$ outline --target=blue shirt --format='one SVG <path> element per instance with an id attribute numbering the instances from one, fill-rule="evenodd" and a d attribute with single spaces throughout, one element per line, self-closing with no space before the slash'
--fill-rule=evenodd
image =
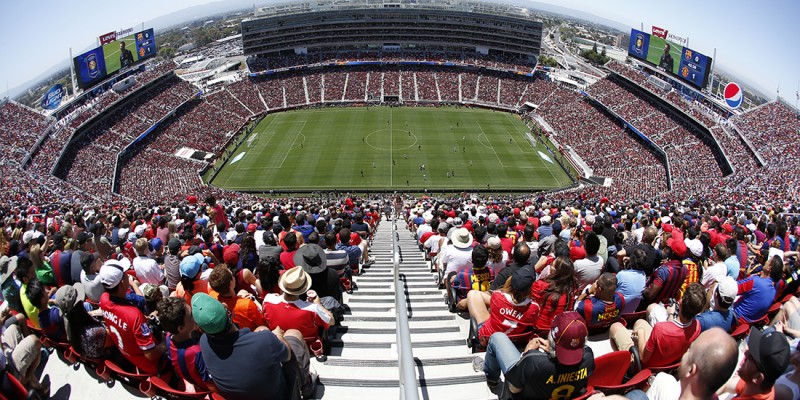
<path id="1" fill-rule="evenodd" d="M 579 314 L 583 316 L 589 328 L 605 327 L 609 326 L 614 322 L 620 319 L 621 313 L 625 306 L 625 300 L 621 293 L 617 292 L 613 296 L 613 300 L 609 302 L 604 301 L 594 296 L 590 296 L 578 304 L 576 310 Z"/>
<path id="2" fill-rule="evenodd" d="M 742 318 L 749 323 L 757 320 L 761 318 L 765 315 L 772 304 L 776 294 L 776 290 L 771 279 L 758 276 L 752 276 L 738 282 L 738 293 L 740 297 L 733 307 L 733 310 L 737 316 Z"/>
<path id="3" fill-rule="evenodd" d="M 625 314 L 635 312 L 641 301 L 642 297 L 642 292 L 645 286 L 646 280 L 646 276 L 643 271 L 635 270 L 622 270 L 617 273 L 617 291 L 623 295 L 625 302 L 625 306 L 623 310 Z"/>
<path id="4" fill-rule="evenodd" d="M 733 255 L 723 261 L 727 268 L 727 276 L 729 276 L 735 280 L 738 279 L 740 270 L 740 264 L 739 260 L 736 255 Z"/>
<path id="5" fill-rule="evenodd" d="M 340 243 L 336 243 L 336 250 L 343 250 L 348 254 L 350 266 L 358 265 L 359 257 L 360 259 L 362 253 L 360 248 L 358 246 L 350 245 L 344 245 Z"/>
<path id="6" fill-rule="evenodd" d="M 717 327 L 721 328 L 727 332 L 731 332 L 733 325 L 736 320 L 736 316 L 734 312 L 729 309 L 723 312 L 713 310 L 698 314 L 695 318 L 700 322 L 701 332 L 709 329 L 713 327 Z"/>
<path id="7" fill-rule="evenodd" d="M 286 382 L 281 363 L 288 358 L 289 350 L 271 331 L 252 332 L 247 327 L 232 333 L 211 336 L 204 334 L 200 340 L 200 345 L 207 370 L 217 387 L 227 400 L 283 399 L 287 391 Z"/>

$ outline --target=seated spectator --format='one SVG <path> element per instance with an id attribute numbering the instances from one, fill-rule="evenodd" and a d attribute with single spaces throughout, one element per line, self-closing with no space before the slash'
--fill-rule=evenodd
<path id="1" fill-rule="evenodd" d="M 275 234 L 271 231 L 265 230 L 262 235 L 263 235 L 263 245 L 258 247 L 258 256 L 262 259 L 266 257 L 271 256 L 278 258 L 280 257 L 280 253 L 284 250 L 282 247 L 278 245 Z"/>
<path id="2" fill-rule="evenodd" d="M 9 308 L 19 313 L 24 313 L 20 296 L 20 289 L 22 284 L 21 275 L 17 270 L 18 264 L 18 257 L 14 256 L 10 257 L 3 255 L 0 259 L 0 288 L 2 288 L 2 297 L 7 303 Z M 25 277 L 28 271 L 25 271 Z"/>
<path id="3" fill-rule="evenodd" d="M 158 264 L 155 259 L 149 257 L 149 241 L 143 237 L 136 240 L 134 247 L 136 251 L 137 257 L 133 259 L 132 265 L 138 280 L 142 283 L 148 283 L 158 286 L 164 284 L 165 280 L 164 272 Z"/>
<path id="4" fill-rule="evenodd" d="M 64 295 L 66 288 L 72 286 L 64 286 L 56 292 L 56 299 L 52 302 L 47 296 L 43 284 L 39 280 L 34 280 L 28 283 L 27 295 L 32 304 L 37 308 L 38 318 L 38 325 L 46 337 L 56 342 L 62 343 L 67 341 L 61 310 L 56 306 L 59 294 Z"/>
<path id="5" fill-rule="evenodd" d="M 653 273 L 650 277 L 642 294 L 643 300 L 638 309 L 643 309 L 643 306 L 655 303 L 661 303 L 671 298 L 675 298 L 688 273 L 687 269 L 682 262 L 681 252 L 673 249 L 669 245 L 673 245 L 680 250 L 680 245 L 683 245 L 683 250 L 687 249 L 683 240 L 677 240 L 670 238 L 667 242 L 667 246 L 662 249 L 662 254 L 665 260 Z"/>
<path id="6" fill-rule="evenodd" d="M 321 247 L 315 244 L 303 245 L 295 254 L 294 259 L 294 264 L 301 267 L 311 278 L 311 289 L 315 291 L 325 309 L 330 310 L 338 320 L 343 313 L 342 304 L 343 300 L 342 295 L 342 288 L 336 271 L 327 267 L 327 258 L 325 253 Z"/>
<path id="7" fill-rule="evenodd" d="M 190 305 L 192 295 L 200 292 L 208 294 L 210 289 L 207 281 L 200 278 L 202 267 L 204 260 L 202 253 L 197 253 L 194 255 L 188 256 L 181 260 L 179 268 L 180 268 L 181 280 L 177 285 L 175 290 L 172 294 L 177 297 L 182 298 Z"/>
<path id="8" fill-rule="evenodd" d="M 84 288 L 86 296 L 92 303 L 99 303 L 100 297 L 105 291 L 99 279 L 99 271 L 103 264 L 102 259 L 91 253 L 87 252 L 83 252 L 80 257 L 81 272 L 80 273 L 80 282 Z"/>
<path id="9" fill-rule="evenodd" d="M 182 245 L 180 239 L 173 237 L 167 243 L 167 253 L 164 258 L 164 271 L 167 283 L 168 290 L 174 291 L 181 279 L 180 270 L 180 265 L 181 259 L 179 255 Z"/>
<path id="10" fill-rule="evenodd" d="M 702 276 L 701 282 L 706 289 L 710 289 L 714 283 L 718 282 L 718 280 L 724 276 L 728 276 L 728 269 L 725 262 L 728 257 L 728 248 L 721 243 L 714 247 L 713 258 L 714 263 L 706 268 L 705 269 Z M 736 272 L 738 277 L 738 259 L 737 262 L 737 268 Z"/>
<path id="11" fill-rule="evenodd" d="M 617 279 L 614 273 L 607 272 L 602 274 L 598 280 L 581 293 L 577 300 L 576 310 L 585 320 L 589 329 L 598 329 L 607 327 L 620 319 L 622 311 L 625 306 L 625 301 L 623 295 L 617 291 Z"/>
<path id="12" fill-rule="evenodd" d="M 0 354 L 0 370 L 6 370 L 8 363 L 18 372 L 17 376 L 22 384 L 27 388 L 32 389 L 45 398 L 49 398 L 49 384 L 45 385 L 39 382 L 36 377 L 36 370 L 41 362 L 42 352 L 41 342 L 37 336 L 30 334 L 26 336 L 25 318 L 10 316 L 8 304 L 4 302 L 0 309 L 0 322 L 0 338 L 2 342 L 2 354 Z M 4 384 L 2 375 L 0 377 L 0 385 Z"/>
<path id="13" fill-rule="evenodd" d="M 531 297 L 533 301 L 540 305 L 541 309 L 540 313 L 540 317 L 535 324 L 536 330 L 540 337 L 547 335 L 551 327 L 551 322 L 555 316 L 567 310 L 571 310 L 574 306 L 574 294 L 576 293 L 577 285 L 574 272 L 574 265 L 567 255 L 555 259 L 552 264 L 550 273 L 546 278 L 537 280 L 533 285 L 531 289 Z"/>
<path id="14" fill-rule="evenodd" d="M 502 288 L 509 277 L 517 270 L 526 266 L 530 257 L 530 248 L 523 242 L 515 244 L 512 256 L 513 262 L 496 274 L 490 288 L 493 291 Z"/>
<path id="15" fill-rule="evenodd" d="M 775 326 L 777 330 L 781 331 L 788 336 L 794 338 L 800 338 L 800 301 L 796 297 L 792 297 L 782 305 L 780 310 L 770 324 L 771 326 Z"/>
<path id="16" fill-rule="evenodd" d="M 505 251 L 501 245 L 501 239 L 495 236 L 493 236 L 488 239 L 485 247 L 488 249 L 489 261 L 486 266 L 491 269 L 494 276 L 496 276 L 501 270 L 505 268 L 509 260 L 508 252 Z"/>
<path id="17" fill-rule="evenodd" d="M 23 277 L 20 280 L 22 284 L 19 290 L 20 299 L 23 311 L 27 318 L 29 323 L 36 329 L 40 328 L 38 316 L 39 308 L 31 301 L 31 297 L 27 295 L 27 290 L 34 281 L 38 281 L 35 276 L 35 271 L 31 262 L 28 258 L 19 258 L 17 261 L 17 276 Z M 50 293 L 47 293 L 46 297 L 49 298 Z M 52 288 L 53 292 L 56 288 Z"/>
<path id="18" fill-rule="evenodd" d="M 255 330 L 260 326 L 267 326 L 260 308 L 250 293 L 241 291 L 239 293 L 235 292 L 235 281 L 233 275 L 230 270 L 226 265 L 220 265 L 215 267 L 212 271 L 208 281 L 213 291 L 209 292 L 209 295 L 223 303 L 231 314 L 233 321 L 240 327 Z"/>
<path id="19" fill-rule="evenodd" d="M 645 228 L 641 229 L 641 241 L 633 246 L 626 247 L 618 251 L 617 254 L 618 261 L 622 262 L 622 259 L 626 256 L 630 256 L 636 248 L 641 249 L 647 254 L 644 272 L 649 277 L 660 264 L 663 257 L 653 245 L 658 235 L 658 232 L 656 228 L 652 226 L 648 226 Z M 648 221 L 643 218 L 643 222 Z M 634 232 L 634 236 L 638 230 Z"/>
<path id="20" fill-rule="evenodd" d="M 342 228 L 338 235 L 339 239 L 339 244 L 336 245 L 336 249 L 345 251 L 348 255 L 349 265 L 352 271 L 358 271 L 359 261 L 362 255 L 362 251 L 360 247 L 355 245 L 351 245 L 351 231 L 347 228 Z"/>
<path id="21" fill-rule="evenodd" d="M 192 314 L 191 299 L 189 304 L 178 297 L 168 297 L 158 304 L 159 321 L 163 329 L 167 332 L 165 337 L 166 349 L 166 355 L 178 377 L 193 386 L 194 391 L 216 391 L 213 381 L 207 370 L 203 357 L 199 341 L 194 335 L 198 329 Z"/>
<path id="22" fill-rule="evenodd" d="M 735 399 L 775 399 L 775 383 L 785 371 L 790 364 L 791 352 L 788 342 L 784 334 L 776 331 L 772 328 L 768 328 L 762 332 L 756 328 L 751 328 L 747 343 L 747 349 L 744 355 L 744 360 L 739 369 L 738 374 L 733 376 L 723 388 L 722 393 L 736 393 Z"/>
<path id="23" fill-rule="evenodd" d="M 791 368 L 776 380 L 775 389 L 775 400 L 791 400 L 800 398 L 800 341 L 798 344 L 792 354 L 790 360 Z"/>
<path id="24" fill-rule="evenodd" d="M 738 289 L 736 282 L 731 278 L 727 276 L 722 276 L 713 289 L 713 297 L 711 301 L 712 309 L 699 314 L 695 317 L 700 323 L 701 331 L 707 330 L 713 327 L 719 327 L 727 332 L 731 332 L 735 326 L 736 316 L 731 307 L 737 295 Z"/>
<path id="25" fill-rule="evenodd" d="M 253 331 L 248 328 L 239 329 L 223 305 L 209 296 L 199 292 L 192 299 L 192 317 L 205 334 L 200 339 L 200 343 L 203 359 L 216 387 L 226 399 L 243 400 L 271 398 L 278 399 L 291 398 L 292 391 L 299 389 L 304 398 L 309 398 L 315 390 L 316 378 L 310 372 L 310 358 L 301 333 L 296 330 L 283 331 L 280 327 L 270 332 L 265 326 Z M 302 383 L 299 388 L 293 387 L 296 380 Z"/>
<path id="26" fill-rule="evenodd" d="M 624 269 L 617 273 L 617 291 L 623 295 L 625 302 L 625 306 L 623 310 L 623 314 L 634 313 L 638 307 L 642 298 L 642 292 L 645 288 L 646 278 L 644 270 L 647 262 L 645 250 L 640 249 L 634 249 L 627 262 L 622 263 Z"/>
<path id="27" fill-rule="evenodd" d="M 467 310 L 467 296 L 470 291 L 475 290 L 484 292 L 488 292 L 490 286 L 493 278 L 492 270 L 488 266 L 489 253 L 484 246 L 477 246 L 473 249 L 472 256 L 472 268 L 464 269 L 451 277 L 451 286 L 456 289 L 457 298 L 452 300 L 456 303 L 456 308 L 460 310 Z"/>
<path id="28" fill-rule="evenodd" d="M 470 266 L 471 262 L 473 239 L 472 234 L 465 228 L 457 228 L 453 230 L 451 243 L 446 245 L 440 252 L 438 259 L 438 263 L 441 268 L 445 270 L 445 276 L 447 276 L 452 272 L 457 272 Z"/>
<path id="29" fill-rule="evenodd" d="M 509 335 L 521 334 L 532 330 L 535 322 L 539 319 L 539 305 L 531 301 L 530 294 L 530 289 L 534 279 L 531 267 L 523 267 L 516 270 L 500 290 L 490 293 L 474 290 L 469 292 L 467 296 L 468 310 L 471 317 L 475 319 L 478 325 L 477 335 L 482 345 L 486 345 L 491 335 L 497 332 L 503 332 Z"/>
<path id="30" fill-rule="evenodd" d="M 297 250 L 298 244 L 296 235 L 285 235 L 283 242 L 286 247 L 285 251 L 280 254 L 280 259 L 283 266 L 285 270 L 295 267 L 294 260 L 294 255 Z"/>
<path id="31" fill-rule="evenodd" d="M 284 294 L 269 294 L 265 296 L 263 307 L 264 316 L 268 327 L 273 330 L 279 326 L 286 329 L 295 329 L 301 332 L 307 343 L 318 339 L 320 335 L 320 330 L 327 330 L 334 321 L 332 313 L 323 307 L 318 296 L 312 301 L 301 300 L 300 296 L 307 293 L 311 287 L 312 279 L 301 267 L 295 267 L 285 272 L 280 278 L 279 286 Z"/>
<path id="32" fill-rule="evenodd" d="M 256 286 L 259 293 L 262 298 L 267 294 L 272 293 L 280 294 L 281 291 L 278 285 L 280 274 L 284 272 L 277 257 L 273 256 L 269 256 L 260 259 L 255 272 L 257 277 Z"/>
<path id="33" fill-rule="evenodd" d="M 609 331 L 612 349 L 628 351 L 633 345 L 637 347 L 643 367 L 658 367 L 670 365 L 678 362 L 691 343 L 700 333 L 700 323 L 693 318 L 702 310 L 705 303 L 705 296 L 701 284 L 692 284 L 687 289 L 681 301 L 679 311 L 675 313 L 675 306 L 670 306 L 665 309 L 659 304 L 654 304 L 651 314 L 665 314 L 666 320 L 657 322 L 652 325 L 646 320 L 642 319 L 636 321 L 633 327 L 633 332 L 629 331 L 619 322 L 613 324 Z"/>
<path id="34" fill-rule="evenodd" d="M 66 286 L 59 289 L 67 288 L 58 306 L 62 310 L 67 339 L 74 350 L 85 357 L 97 359 L 102 357 L 105 347 L 106 339 L 108 332 L 105 326 L 94 317 L 102 317 L 102 310 L 92 310 L 91 305 L 84 303 L 84 295 L 77 289 L 80 284 L 76 284 L 74 288 Z"/>
<path id="35" fill-rule="evenodd" d="M 157 374 L 159 370 L 159 361 L 165 349 L 163 343 L 158 343 L 151 330 L 146 317 L 141 310 L 126 299 L 126 295 L 132 284 L 133 277 L 124 272 L 130 268 L 130 263 L 124 260 L 106 262 L 100 269 L 99 278 L 106 291 L 101 297 L 100 304 L 106 325 L 111 333 L 115 337 L 113 341 L 122 355 L 141 371 L 148 374 Z"/>
<path id="36" fill-rule="evenodd" d="M 499 382 L 500 374 L 504 375 L 513 398 L 528 399 L 569 398 L 580 395 L 585 391 L 589 377 L 594 371 L 594 355 L 590 347 L 586 346 L 588 331 L 584 322 L 578 313 L 570 311 L 556 315 L 546 339 L 535 337 L 530 340 L 521 355 L 507 336 L 501 332 L 495 333 L 490 337 L 484 363 L 476 363 L 477 370 L 483 370 L 490 388 L 496 387 Z"/>
<path id="37" fill-rule="evenodd" d="M 783 274 L 783 263 L 779 257 L 772 257 L 763 267 L 760 273 L 738 281 L 738 293 L 739 297 L 733 306 L 733 311 L 739 319 L 745 322 L 750 323 L 759 319 L 765 316 L 775 297 L 776 291 L 774 284 L 779 281 Z"/>
<path id="38" fill-rule="evenodd" d="M 678 380 L 671 374 L 661 372 L 656 375 L 646 394 L 640 391 L 628 392 L 627 398 L 633 399 L 643 398 L 664 399 L 710 399 L 715 397 L 715 391 L 723 386 L 736 369 L 738 350 L 736 342 L 727 332 L 718 328 L 713 328 L 700 334 L 681 358 L 681 364 L 677 371 Z M 622 400 L 627 397 L 616 395 L 607 397 L 611 400 Z"/>
<path id="39" fill-rule="evenodd" d="M 327 232 L 324 236 L 325 245 L 326 247 L 324 251 L 327 257 L 327 265 L 336 271 L 338 276 L 341 277 L 352 278 L 352 270 L 349 265 L 349 261 L 347 251 L 336 249 L 336 234 L 333 232 Z"/>
<path id="40" fill-rule="evenodd" d="M 587 286 L 593 283 L 599 278 L 603 271 L 603 260 L 597 254 L 601 244 L 597 235 L 593 232 L 589 232 L 586 236 L 585 240 L 586 258 L 581 259 L 574 262 L 575 275 L 578 286 L 578 290 L 581 291 Z"/>

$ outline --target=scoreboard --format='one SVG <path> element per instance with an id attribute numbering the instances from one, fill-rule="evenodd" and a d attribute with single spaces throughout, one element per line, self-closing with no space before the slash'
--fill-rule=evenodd
<path id="1" fill-rule="evenodd" d="M 628 52 L 629 56 L 639 59 L 699 89 L 703 88 L 707 85 L 712 58 L 694 50 L 632 28 Z"/>

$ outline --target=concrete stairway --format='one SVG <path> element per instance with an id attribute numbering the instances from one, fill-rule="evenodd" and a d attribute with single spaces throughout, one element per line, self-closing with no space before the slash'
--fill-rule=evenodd
<path id="1" fill-rule="evenodd" d="M 333 341 L 332 353 L 324 364 L 312 359 L 312 365 L 321 376 L 316 397 L 333 399 L 346 398 L 396 398 L 399 394 L 399 372 L 397 360 L 396 343 L 392 254 L 392 221 L 383 221 L 376 232 L 370 254 L 376 257 L 376 263 L 363 271 L 361 276 L 355 278 L 357 288 L 352 295 L 345 294 L 345 302 L 350 309 Z M 448 312 L 443 300 L 444 291 L 437 289 L 427 265 L 414 240 L 400 222 L 398 226 L 398 245 L 401 256 L 400 275 L 407 298 L 409 325 L 416 372 L 419 384 L 420 399 L 484 399 L 497 398 L 488 389 L 483 374 L 472 370 L 472 355 L 465 342 L 467 327 L 462 318 Z"/>

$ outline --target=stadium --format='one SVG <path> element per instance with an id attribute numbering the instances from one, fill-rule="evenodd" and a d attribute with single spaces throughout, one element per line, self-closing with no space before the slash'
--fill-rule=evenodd
<path id="1" fill-rule="evenodd" d="M 662 382 L 726 382 L 741 365 L 752 365 L 781 399 L 796 382 L 797 348 L 800 283 L 797 276 L 798 203 L 796 142 L 800 133 L 800 112 L 781 98 L 743 111 L 708 93 L 711 57 L 671 43 L 669 71 L 660 66 L 665 40 L 632 29 L 627 59 L 547 68 L 539 62 L 552 37 L 534 11 L 519 6 L 468 0 L 415 1 L 309 0 L 253 8 L 240 22 L 240 36 L 210 43 L 179 59 L 155 57 L 160 33 L 149 29 L 106 43 L 74 58 L 74 81 L 83 91 L 49 110 L 37 110 L 10 99 L 0 101 L 2 191 L 0 195 L 3 368 L 0 399 L 53 398 L 337 399 L 399 396 L 404 399 L 584 398 L 606 395 L 676 395 Z M 778 355 L 755 360 L 758 341 Z M 117 40 L 136 55 L 128 62 Z"/>

